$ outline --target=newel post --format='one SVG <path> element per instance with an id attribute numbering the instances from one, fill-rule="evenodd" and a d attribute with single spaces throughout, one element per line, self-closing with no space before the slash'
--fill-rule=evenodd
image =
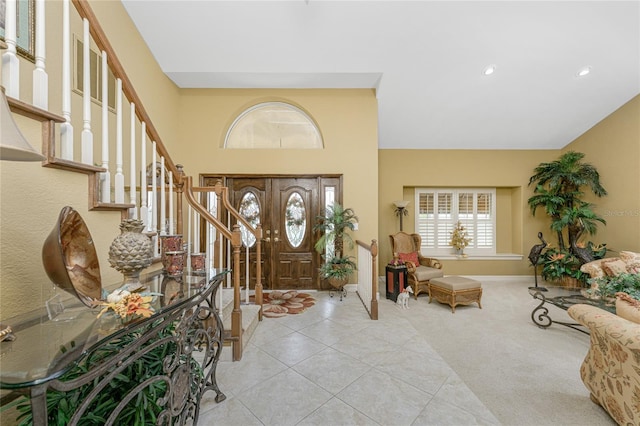
<path id="1" fill-rule="evenodd" d="M 255 301 L 256 305 L 260 306 L 259 315 L 259 321 L 263 320 L 262 319 L 263 293 L 263 285 L 261 279 L 261 252 L 262 232 L 262 228 L 259 222 L 256 227 L 256 273 L 255 296 Z"/>
<path id="2" fill-rule="evenodd" d="M 240 308 L 240 263 L 241 235 L 240 228 L 238 224 L 233 225 L 231 244 L 233 249 L 233 265 L 232 274 L 234 290 L 234 304 L 231 318 L 232 322 L 231 329 L 231 334 L 233 341 L 233 360 L 237 361 L 241 360 L 243 351 L 242 332 L 242 312 Z"/>
<path id="3" fill-rule="evenodd" d="M 183 203 L 184 181 L 184 174 L 183 165 L 179 164 L 176 164 L 177 172 L 175 187 L 176 191 L 176 234 L 183 234 Z"/>
<path id="4" fill-rule="evenodd" d="M 372 283 L 371 294 L 372 292 L 371 305 L 371 320 L 378 320 L 378 302 L 377 298 L 378 292 L 378 278 L 377 263 L 378 247 L 377 240 L 373 239 L 371 243 L 371 247 L 372 267 L 371 271 Z"/>

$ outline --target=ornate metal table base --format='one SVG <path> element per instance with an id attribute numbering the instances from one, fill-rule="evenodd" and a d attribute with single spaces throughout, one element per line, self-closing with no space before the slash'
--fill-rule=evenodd
<path id="1" fill-rule="evenodd" d="M 585 334 L 589 334 L 587 328 L 578 323 L 553 320 L 549 314 L 549 310 L 546 305 L 552 305 L 560 309 L 565 311 L 571 306 L 575 304 L 586 304 L 599 307 L 611 311 L 614 307 L 605 303 L 601 300 L 598 300 L 585 297 L 582 293 L 585 289 L 581 288 L 561 287 L 553 287 L 543 288 L 529 287 L 529 293 L 536 299 L 541 301 L 533 310 L 531 314 L 532 321 L 538 326 L 542 328 L 548 328 L 553 324 L 557 324 L 565 326 L 581 332 Z"/>
<path id="2" fill-rule="evenodd" d="M 590 334 L 586 330 L 579 328 L 583 325 L 576 323 L 571 323 L 560 321 L 555 321 L 548 315 L 549 311 L 544 305 L 550 302 L 544 297 L 544 293 L 540 291 L 536 291 L 534 298 L 541 300 L 541 303 L 532 311 L 531 316 L 533 322 L 537 325 L 542 328 L 548 328 L 553 323 L 569 327 L 586 334 Z"/>
<path id="3" fill-rule="evenodd" d="M 77 402 L 67 424 L 76 425 L 89 419 L 105 425 L 124 424 L 123 416 L 128 416 L 141 404 L 145 404 L 145 423 L 152 419 L 153 424 L 174 424 L 197 423 L 201 398 L 206 391 L 216 392 L 215 402 L 222 402 L 226 397 L 217 386 L 216 369 L 223 346 L 223 326 L 215 305 L 215 296 L 224 276 L 223 272 L 207 283 L 205 277 L 195 286 L 189 283 L 181 283 L 188 296 L 162 308 L 160 312 L 148 318 L 122 326 L 115 315 L 110 321 L 98 321 L 89 340 L 83 346 L 64 352 L 58 361 L 66 364 L 75 359 L 71 368 L 63 368 L 57 377 L 28 388 L 34 425 L 46 425 L 49 417 L 47 405 L 51 406 L 48 394 L 62 395 L 70 400 L 75 396 Z M 118 401 L 117 406 L 96 420 L 96 413 L 106 411 L 97 409 L 107 399 Z"/>

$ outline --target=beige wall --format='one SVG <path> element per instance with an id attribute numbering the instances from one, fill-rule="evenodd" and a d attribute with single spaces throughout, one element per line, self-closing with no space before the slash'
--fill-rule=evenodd
<path id="1" fill-rule="evenodd" d="M 523 260 L 494 260 L 448 259 L 442 261 L 447 274 L 482 275 L 512 275 L 529 274 L 533 272 L 526 257 L 531 246 L 538 242 L 536 234 L 540 231 L 548 233 L 548 225 L 543 215 L 532 218 L 526 203 L 532 192 L 528 185 L 529 178 L 535 166 L 554 157 L 558 151 L 550 150 L 522 151 L 494 150 L 469 151 L 465 150 L 381 150 L 379 156 L 379 200 L 380 272 L 392 256 L 388 235 L 399 231 L 399 221 L 394 213 L 393 200 L 404 199 L 410 201 L 409 214 L 403 221 L 403 231 L 413 232 L 415 217 L 414 213 L 414 187 L 497 187 L 497 243 L 499 253 L 512 253 L 524 255 Z"/>
<path id="2" fill-rule="evenodd" d="M 616 251 L 625 250 L 640 252 L 640 189 L 640 128 L 640 96 L 637 96 L 567 146 L 563 151 L 572 150 L 585 153 L 585 161 L 594 165 L 600 174 L 602 184 L 608 192 L 607 196 L 599 199 L 592 196 L 589 200 L 596 205 L 595 211 L 607 220 L 607 226 L 599 226 L 597 235 L 591 238 L 595 241 L 607 243 L 607 247 L 614 252 L 609 255 L 614 255 Z"/>
<path id="3" fill-rule="evenodd" d="M 202 173 L 291 174 L 343 174 L 344 205 L 353 209 L 359 217 L 359 230 L 355 232 L 355 238 L 368 242 L 376 238 L 378 219 L 376 184 L 378 180 L 377 102 L 374 91 L 368 90 L 183 90 L 180 102 L 180 140 L 169 146 L 171 152 L 180 152 L 176 157 L 184 165 L 186 174 L 197 176 Z M 246 109 L 258 103 L 269 101 L 281 101 L 293 104 L 305 111 L 318 124 L 326 147 L 321 150 L 302 149 L 298 150 L 226 150 L 222 148 L 227 130 L 237 116 Z"/>

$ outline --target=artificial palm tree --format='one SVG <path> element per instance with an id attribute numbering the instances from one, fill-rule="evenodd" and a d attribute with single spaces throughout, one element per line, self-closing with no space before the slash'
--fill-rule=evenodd
<path id="1" fill-rule="evenodd" d="M 598 197 L 606 196 L 607 192 L 601 184 L 599 173 L 593 165 L 582 162 L 585 154 L 573 151 L 568 151 L 557 160 L 547 163 L 542 163 L 534 169 L 534 174 L 529 181 L 529 185 L 535 184 L 534 195 L 527 200 L 533 216 L 538 207 L 543 208 L 552 221 L 551 229 L 557 233 L 559 250 L 563 251 L 567 250 L 564 235 L 565 229 L 570 253 L 579 258 L 583 263 L 593 260 L 593 255 L 585 251 L 578 243 L 584 232 L 593 235 L 597 229 L 597 223 L 607 224 L 605 220 L 594 212 L 592 204 L 585 202 L 582 198 L 584 194 L 583 189 L 587 188 Z"/>
<path id="2" fill-rule="evenodd" d="M 321 235 L 315 245 L 315 249 L 320 253 L 325 252 L 324 256 L 325 262 L 320 270 L 322 277 L 329 279 L 330 283 L 335 286 L 344 285 L 348 280 L 350 275 L 356 268 L 356 264 L 352 261 L 350 256 L 344 256 L 344 250 L 345 244 L 349 247 L 353 247 L 353 238 L 345 231 L 349 230 L 353 231 L 358 220 L 352 208 L 344 208 L 338 203 L 334 203 L 326 208 L 325 215 L 316 217 L 317 223 L 312 230 L 321 232 Z M 336 279 L 336 282 L 332 282 L 331 279 Z"/>
<path id="3" fill-rule="evenodd" d="M 322 252 L 328 243 L 333 243 L 333 256 L 338 257 L 342 257 L 345 243 L 350 247 L 354 244 L 350 235 L 344 231 L 348 229 L 353 231 L 358 220 L 352 208 L 344 208 L 338 203 L 334 203 L 326 208 L 325 215 L 316 217 L 317 223 L 312 230 L 316 231 L 320 231 L 322 234 L 314 246 L 318 252 Z"/>

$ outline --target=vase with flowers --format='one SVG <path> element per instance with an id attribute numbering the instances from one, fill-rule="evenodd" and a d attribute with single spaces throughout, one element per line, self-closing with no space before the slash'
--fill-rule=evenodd
<path id="1" fill-rule="evenodd" d="M 455 249 L 457 255 L 465 256 L 464 250 L 469 244 L 472 240 L 469 236 L 467 231 L 460 221 L 458 221 L 455 226 L 454 230 L 451 233 L 450 231 L 451 237 L 450 245 Z"/>

